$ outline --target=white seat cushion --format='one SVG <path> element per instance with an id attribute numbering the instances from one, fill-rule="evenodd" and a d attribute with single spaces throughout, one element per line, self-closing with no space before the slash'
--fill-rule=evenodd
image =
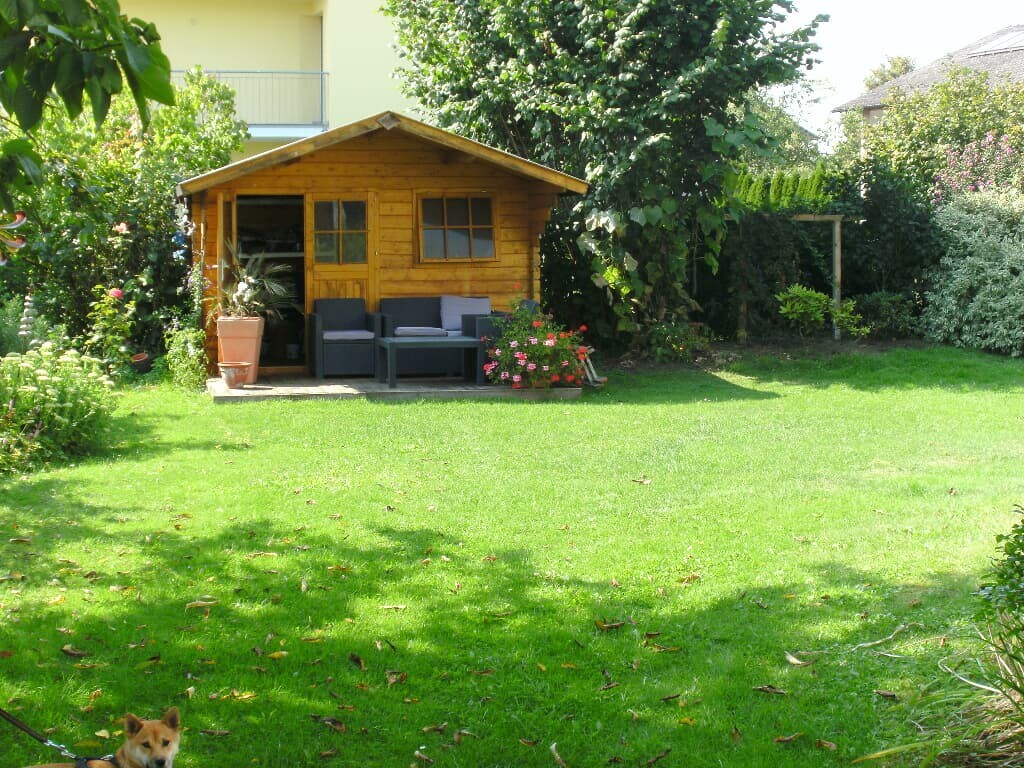
<path id="1" fill-rule="evenodd" d="M 403 326 L 394 328 L 394 336 L 398 337 L 403 336 L 447 336 L 446 330 L 442 328 L 430 327 L 408 326 Z"/>
<path id="2" fill-rule="evenodd" d="M 450 337 L 459 337 L 463 336 L 462 330 L 446 330 L 446 335 Z"/>
<path id="3" fill-rule="evenodd" d="M 323 341 L 329 341 L 352 340 L 370 340 L 374 339 L 375 335 L 372 331 L 366 330 L 333 330 L 323 332 Z"/>
<path id="4" fill-rule="evenodd" d="M 462 331 L 462 315 L 488 315 L 491 311 L 490 298 L 473 298 L 449 295 L 441 295 L 440 300 L 440 310 L 442 326 L 447 330 Z"/>

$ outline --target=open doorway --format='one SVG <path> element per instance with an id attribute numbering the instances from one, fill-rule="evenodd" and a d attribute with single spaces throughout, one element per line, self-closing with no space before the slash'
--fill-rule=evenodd
<path id="1" fill-rule="evenodd" d="M 268 319 L 264 332 L 261 353 L 261 367 L 300 367 L 306 365 L 304 242 L 304 198 L 300 195 L 288 196 L 241 195 L 237 199 L 237 228 L 238 258 L 242 260 L 263 256 L 268 262 L 283 264 L 289 269 L 281 279 L 290 286 L 294 306 L 281 310 L 281 319 Z"/>

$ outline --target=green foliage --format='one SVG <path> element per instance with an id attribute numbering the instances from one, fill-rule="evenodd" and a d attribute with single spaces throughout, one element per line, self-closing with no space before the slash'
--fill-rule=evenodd
<path id="1" fill-rule="evenodd" d="M 857 306 L 870 330 L 871 335 L 877 338 L 894 339 L 913 337 L 918 334 L 918 307 L 916 302 L 906 295 L 889 291 L 878 291 L 857 297 Z"/>
<path id="2" fill-rule="evenodd" d="M 855 299 L 843 299 L 837 307 L 834 303 L 830 303 L 830 312 L 834 326 L 842 333 L 857 338 L 865 337 L 871 332 L 870 328 L 864 324 L 864 319 L 858 310 Z"/>
<path id="3" fill-rule="evenodd" d="M 979 592 L 982 603 L 982 613 L 988 617 L 994 617 L 1006 612 L 1019 613 L 1024 609 L 1024 508 L 1019 505 L 1014 508 L 1023 518 L 1013 525 L 1009 533 L 996 536 L 998 555 Z"/>
<path id="4" fill-rule="evenodd" d="M 599 291 L 577 287 L 568 309 L 610 302 L 613 312 L 607 330 L 643 339 L 639 330 L 688 310 L 686 262 L 694 257 L 716 258 L 724 233 L 726 187 L 744 150 L 769 144 L 761 123 L 754 112 L 733 110 L 753 90 L 796 79 L 817 47 L 810 40 L 821 18 L 788 34 L 777 30 L 793 3 L 764 0 L 644 0 L 539 0 L 525 4 L 511 0 L 454 3 L 449 0 L 387 0 L 384 8 L 395 17 L 404 63 L 400 72 L 407 94 L 419 101 L 432 119 L 445 128 L 588 179 L 592 190 L 574 207 L 559 210 L 552 230 L 567 238 L 556 247 L 545 237 L 542 269 L 573 272 L 572 285 L 582 286 L 581 273 L 591 275 Z M 554 262 L 565 259 L 573 266 L 565 270 Z"/>
<path id="5" fill-rule="evenodd" d="M 927 337 L 933 340 L 1018 356 L 1024 355 L 1024 192 L 1006 191 L 1002 192 L 979 192 L 958 196 L 939 210 L 936 222 L 946 238 L 946 251 L 932 273 L 922 323 Z"/>
<path id="6" fill-rule="evenodd" d="M 226 275 L 220 296 L 213 301 L 209 319 L 214 321 L 218 316 L 229 317 L 254 317 L 262 315 L 272 318 L 280 317 L 280 310 L 291 305 L 294 299 L 294 289 L 283 279 L 292 273 L 290 265 L 268 261 L 262 255 L 235 261 Z"/>
<path id="7" fill-rule="evenodd" d="M 887 58 L 886 62 L 871 70 L 864 81 L 864 87 L 868 90 L 872 90 L 880 86 L 914 70 L 913 60 L 904 56 L 892 56 Z"/>
<path id="8" fill-rule="evenodd" d="M 791 109 L 798 109 L 808 93 L 798 85 L 779 96 L 774 91 L 770 94 L 764 89 L 751 92 L 743 104 L 733 109 L 739 120 L 748 112 L 754 114 L 765 136 L 765 146 L 748 147 L 740 152 L 740 162 L 742 166 L 759 173 L 768 172 L 778 168 L 789 169 L 812 168 L 822 159 L 816 136 L 801 125 L 791 114 Z"/>
<path id="9" fill-rule="evenodd" d="M 184 390 L 195 391 L 202 388 L 206 383 L 208 361 L 205 348 L 206 334 L 202 329 L 187 327 L 169 331 L 166 342 L 166 364 L 172 380 L 175 386 Z"/>
<path id="10" fill-rule="evenodd" d="M 711 341 L 710 334 L 704 324 L 679 321 L 673 319 L 649 328 L 644 347 L 650 357 L 659 362 L 690 362 L 700 353 L 707 349 Z"/>
<path id="11" fill-rule="evenodd" d="M 906 94 L 896 91 L 887 105 L 882 120 L 865 128 L 865 145 L 870 155 L 887 163 L 897 175 L 906 179 L 919 197 L 929 198 L 935 176 L 947 166 L 947 149 L 959 150 L 973 142 L 982 141 L 990 131 L 997 135 L 1014 134 L 1024 123 L 1024 83 L 1005 80 L 990 83 L 986 74 L 967 70 L 954 70 L 947 80 L 923 92 Z"/>
<path id="12" fill-rule="evenodd" d="M 772 173 L 743 173 L 738 177 L 732 196 L 735 201 L 750 211 L 794 213 L 822 213 L 830 204 L 832 196 L 826 188 L 826 173 L 823 165 L 819 163 L 810 171 L 791 171 L 777 170 Z"/>
<path id="13" fill-rule="evenodd" d="M 796 327 L 801 336 L 808 336 L 822 329 L 831 303 L 830 298 L 822 293 L 795 283 L 775 296 L 779 303 L 779 313 Z"/>
<path id="14" fill-rule="evenodd" d="M 579 334 L 587 329 L 583 325 L 578 331 L 569 331 L 549 317 L 521 302 L 513 312 L 497 321 L 500 334 L 488 350 L 489 362 L 484 365 L 484 370 L 490 380 L 496 383 L 507 384 L 514 388 L 549 388 L 553 386 L 580 386 L 584 375 L 583 362 L 585 358 Z"/>
<path id="15" fill-rule="evenodd" d="M 16 285 L 32 283 L 43 314 L 61 319 L 75 337 L 89 333 L 87 317 L 94 284 L 119 284 L 136 305 L 134 345 L 154 352 L 162 342 L 164 330 L 180 309 L 184 298 L 178 291 L 191 262 L 188 238 L 190 231 L 182 209 L 176 208 L 174 187 L 179 181 L 227 163 L 233 150 L 241 149 L 246 126 L 235 119 L 233 91 L 198 72 L 190 72 L 176 93 L 177 105 L 155 110 L 149 129 L 145 131 L 128 97 L 114 98 L 106 122 L 99 130 L 84 116 L 74 120 L 53 110 L 35 133 L 45 161 L 46 184 L 33 190 L 30 205 L 29 243 L 6 270 Z"/>
<path id="16" fill-rule="evenodd" d="M 120 376 L 129 372 L 131 361 L 131 351 L 128 346 L 132 331 L 132 320 L 135 309 L 134 302 L 125 302 L 123 291 L 117 288 L 108 289 L 101 285 L 96 285 L 93 290 L 94 300 L 91 304 L 88 316 L 91 332 L 83 345 L 85 351 L 103 361 L 107 371 L 113 376 Z"/>
<path id="17" fill-rule="evenodd" d="M 160 37 L 152 24 L 122 16 L 116 0 L 89 2 L 82 0 L 5 0 L 0 5 L 0 105 L 5 114 L 14 116 L 18 130 L 4 140 L 0 157 L 0 204 L 11 209 L 14 199 L 27 191 L 29 184 L 41 182 L 40 154 L 23 135 L 41 124 L 46 103 L 55 92 L 71 119 L 80 116 L 86 103 L 92 106 L 92 119 L 97 126 L 105 120 L 113 98 L 127 85 L 143 124 L 149 122 L 149 99 L 172 105 L 174 96 L 170 83 L 170 65 L 159 44 Z"/>
<path id="18" fill-rule="evenodd" d="M 74 349 L 63 353 L 51 342 L 23 354 L 13 353 L 0 359 L 0 473 L 23 470 L 35 464 L 85 452 L 96 444 L 113 410 L 114 404 L 110 379 L 104 375 L 101 361 L 79 355 Z"/>

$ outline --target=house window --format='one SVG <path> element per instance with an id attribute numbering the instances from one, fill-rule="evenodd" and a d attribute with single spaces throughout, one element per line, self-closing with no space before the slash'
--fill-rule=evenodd
<path id="1" fill-rule="evenodd" d="M 368 241 L 367 216 L 367 204 L 365 200 L 333 200 L 329 201 L 315 201 L 314 206 L 314 225 L 315 261 L 319 264 L 365 264 L 367 260 Z"/>
<path id="2" fill-rule="evenodd" d="M 488 197 L 425 197 L 420 199 L 420 221 L 421 259 L 425 261 L 454 260 L 483 260 L 495 258 L 495 231 L 492 199 Z"/>

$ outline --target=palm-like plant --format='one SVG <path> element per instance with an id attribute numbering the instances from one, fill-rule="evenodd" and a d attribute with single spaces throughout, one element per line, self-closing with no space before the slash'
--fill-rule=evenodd
<path id="1" fill-rule="evenodd" d="M 287 264 L 268 262 L 263 255 L 238 260 L 231 266 L 220 297 L 215 303 L 213 315 L 223 317 L 248 317 L 265 316 L 271 319 L 280 319 L 282 309 L 294 305 L 294 291 L 290 281 L 283 279 L 292 272 Z"/>

